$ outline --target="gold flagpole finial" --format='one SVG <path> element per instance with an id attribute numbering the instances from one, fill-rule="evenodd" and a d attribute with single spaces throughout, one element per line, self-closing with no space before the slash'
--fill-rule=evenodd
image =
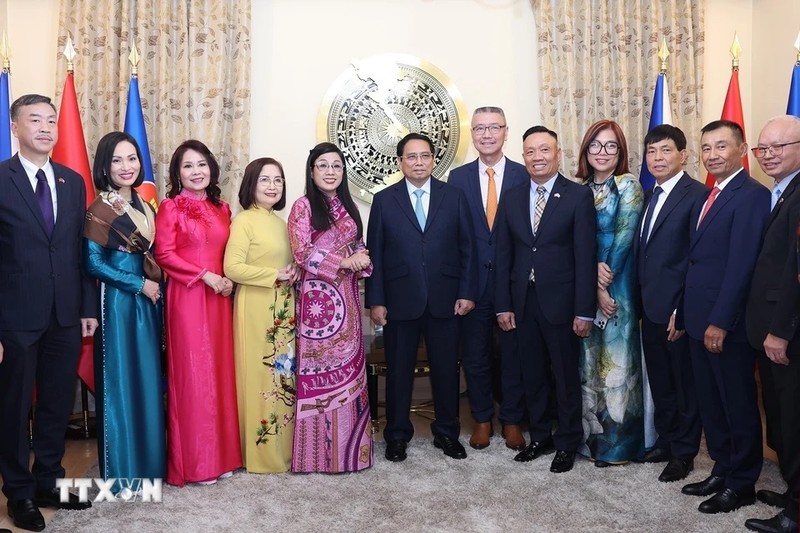
<path id="1" fill-rule="evenodd" d="M 70 32 L 68 32 L 67 40 L 65 45 L 63 54 L 67 61 L 67 73 L 74 73 L 74 65 L 73 61 L 77 54 L 73 45 Z"/>
<path id="2" fill-rule="evenodd" d="M 660 72 L 663 74 L 665 74 L 667 70 L 667 59 L 670 54 L 669 50 L 667 47 L 666 39 L 662 36 L 662 42 L 659 48 L 658 52 L 658 56 L 661 61 Z"/>
<path id="3" fill-rule="evenodd" d="M 10 49 L 7 40 L 6 34 L 4 31 L 2 37 L 2 41 L 0 44 L 0 55 L 2 56 L 3 62 L 2 68 L 5 73 L 10 73 Z"/>
<path id="4" fill-rule="evenodd" d="M 732 44 L 729 50 L 732 57 L 732 70 L 738 70 L 739 66 L 739 62 L 740 56 L 742 49 L 740 45 L 737 33 L 735 31 L 734 39 Z"/>
<path id="5" fill-rule="evenodd" d="M 131 65 L 131 76 L 134 78 L 138 77 L 138 71 L 137 66 L 140 59 L 140 55 L 139 54 L 136 46 L 133 41 L 131 44 L 131 50 L 128 58 Z"/>
<path id="6" fill-rule="evenodd" d="M 800 31 L 794 44 L 794 48 L 798 51 L 797 57 L 797 65 L 800 65 Z"/>

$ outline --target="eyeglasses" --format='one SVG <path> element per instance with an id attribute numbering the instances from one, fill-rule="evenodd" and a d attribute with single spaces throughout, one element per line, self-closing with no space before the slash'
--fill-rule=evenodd
<path id="1" fill-rule="evenodd" d="M 414 153 L 401 156 L 401 158 L 412 164 L 416 163 L 419 159 L 422 163 L 426 163 L 430 162 L 433 157 L 432 153 L 427 152 L 425 153 Z"/>
<path id="2" fill-rule="evenodd" d="M 336 173 L 340 173 L 344 171 L 344 166 L 342 163 L 336 162 L 332 164 L 323 161 L 314 164 L 314 167 L 321 172 L 326 172 L 331 169 Z"/>
<path id="3" fill-rule="evenodd" d="M 792 145 L 800 143 L 800 141 L 796 141 L 787 143 L 777 144 L 766 146 L 760 146 L 752 148 L 752 151 L 756 158 L 761 158 L 766 156 L 768 152 L 775 156 L 780 156 L 783 152 L 783 148 L 786 146 Z"/>
<path id="4" fill-rule="evenodd" d="M 263 185 L 272 186 L 277 187 L 275 188 L 283 187 L 284 183 L 284 178 L 279 176 L 273 178 L 265 176 L 259 176 L 257 181 L 259 185 Z"/>
<path id="5" fill-rule="evenodd" d="M 616 155 L 619 150 L 619 144 L 614 141 L 609 141 L 605 143 L 602 143 L 598 141 L 591 141 L 588 146 L 588 153 L 592 155 L 599 155 L 604 148 L 607 155 Z"/>
<path id="6" fill-rule="evenodd" d="M 477 125 L 471 128 L 475 134 L 482 135 L 488 130 L 492 134 L 498 134 L 502 129 L 506 127 L 506 125 L 493 124 L 489 125 Z"/>

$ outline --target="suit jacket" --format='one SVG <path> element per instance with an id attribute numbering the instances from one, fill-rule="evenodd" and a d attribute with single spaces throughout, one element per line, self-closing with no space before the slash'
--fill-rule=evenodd
<path id="1" fill-rule="evenodd" d="M 480 188 L 478 158 L 472 162 L 452 170 L 449 175 L 448 183 L 462 190 L 466 196 L 471 212 L 477 253 L 478 273 L 478 298 L 488 298 L 491 302 L 494 298 L 495 258 L 495 232 L 497 225 L 495 220 L 494 228 L 490 231 L 487 221 Z M 504 199 L 510 189 L 529 183 L 529 176 L 524 166 L 506 158 L 502 186 L 498 199 L 498 203 Z"/>
<path id="2" fill-rule="evenodd" d="M 747 303 L 746 320 L 748 340 L 755 349 L 763 352 L 763 342 L 768 333 L 784 339 L 789 340 L 788 353 L 793 356 L 800 354 L 800 332 L 797 327 L 800 322 L 800 285 L 797 278 L 797 265 L 795 252 L 798 224 L 800 220 L 800 175 L 797 175 L 783 192 L 775 207 L 770 213 L 762 239 L 762 247 L 755 265 Z"/>
<path id="3" fill-rule="evenodd" d="M 596 214 L 592 192 L 588 187 L 572 182 L 559 173 L 545 207 L 536 237 L 532 232 L 530 213 L 530 182 L 511 190 L 499 207 L 496 223 L 497 245 L 496 261 L 497 265 L 495 301 L 496 312 L 514 311 L 518 323 L 522 319 L 531 267 L 535 270 L 536 292 L 546 319 L 553 324 L 569 323 L 577 316 L 594 317 L 596 312 L 597 261 L 596 256 Z"/>
<path id="4" fill-rule="evenodd" d="M 742 169 L 720 193 L 699 226 L 695 229 L 697 217 L 693 219 L 683 310 L 682 322 L 689 336 L 701 341 L 708 326 L 712 324 L 728 331 L 726 340 L 746 341 L 744 310 L 752 275 L 770 208 L 770 192 Z"/>
<path id="5" fill-rule="evenodd" d="M 432 316 L 442 318 L 454 316 L 454 306 L 457 299 L 477 300 L 477 265 L 469 209 L 465 196 L 459 189 L 431 177 L 430 202 L 424 231 L 419 227 L 404 179 L 374 195 L 368 223 L 367 244 L 373 265 L 373 273 L 365 282 L 365 307 L 386 306 L 389 320 L 411 320 L 421 317 L 427 306 Z"/>
<path id="6" fill-rule="evenodd" d="M 51 235 L 46 233 L 43 217 L 28 177 L 17 155 L 0 163 L 0 303 L 0 330 L 23 331 L 41 331 L 50 323 L 53 311 L 61 327 L 80 324 L 80 318 L 96 318 L 95 285 L 82 272 L 82 238 L 86 204 L 83 178 L 72 170 L 56 163 L 52 163 L 56 180 L 57 211 L 55 225 Z"/>
<path id="7" fill-rule="evenodd" d="M 707 187 L 684 172 L 668 196 L 652 225 L 650 237 L 643 251 L 640 245 L 640 237 L 646 212 L 642 214 L 634 242 L 634 254 L 637 266 L 636 287 L 637 303 L 640 314 L 644 313 L 651 322 L 659 324 L 667 324 L 671 315 L 678 307 L 683 292 L 689 261 L 690 237 L 700 211 L 709 191 Z M 645 193 L 645 207 L 649 204 L 654 191 L 650 190 Z"/>

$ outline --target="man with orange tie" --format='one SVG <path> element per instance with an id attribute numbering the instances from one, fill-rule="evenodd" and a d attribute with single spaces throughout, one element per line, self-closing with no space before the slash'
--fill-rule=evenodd
<path id="1" fill-rule="evenodd" d="M 469 402 L 475 425 L 469 444 L 474 449 L 486 448 L 490 443 L 494 405 L 492 386 L 494 333 L 496 327 L 500 345 L 500 368 L 501 396 L 499 417 L 507 447 L 519 451 L 525 447 L 526 443 L 520 427 L 523 415 L 523 394 L 515 336 L 508 332 L 503 332 L 497 327 L 494 306 L 494 280 L 495 246 L 494 221 L 498 204 L 509 189 L 528 183 L 528 175 L 524 166 L 508 159 L 503 153 L 503 146 L 508 137 L 508 128 L 503 110 L 497 106 L 477 107 L 472 118 L 472 139 L 479 158 L 452 171 L 447 182 L 464 191 L 472 217 L 478 260 L 478 298 L 475 309 L 461 319 L 460 337 L 462 364 L 467 382 Z"/>
<path id="2" fill-rule="evenodd" d="M 703 481 L 683 486 L 682 493 L 710 498 L 699 504 L 699 512 L 711 514 L 731 511 L 755 502 L 755 484 L 762 467 L 762 439 L 754 376 L 756 353 L 748 343 L 745 324 L 745 307 L 749 287 L 770 207 L 770 192 L 747 174 L 742 165 L 747 148 L 741 127 L 732 121 L 720 120 L 709 123 L 702 129 L 701 146 L 703 165 L 717 181 L 692 228 L 683 305 L 678 307 L 678 322 L 683 324 L 688 335 L 699 410 L 709 454 L 715 463 L 710 476 Z"/>

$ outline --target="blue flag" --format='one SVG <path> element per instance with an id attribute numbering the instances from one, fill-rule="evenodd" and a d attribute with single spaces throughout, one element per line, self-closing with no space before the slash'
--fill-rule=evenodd
<path id="1" fill-rule="evenodd" d="M 142 165 L 144 172 L 144 182 L 136 189 L 143 199 L 155 207 L 157 203 L 157 191 L 143 114 L 137 78 L 133 76 L 130 80 L 127 106 L 124 127 L 124 131 L 134 137 L 142 154 Z"/>
<path id="2" fill-rule="evenodd" d="M 659 73 L 656 83 L 654 93 L 648 132 L 658 125 L 665 124 L 671 124 L 672 120 L 670 98 L 666 86 L 666 74 Z M 643 157 L 640 174 L 640 183 L 644 191 L 654 188 L 655 180 L 646 165 L 646 153 Z"/>
<path id="3" fill-rule="evenodd" d="M 800 61 L 793 68 L 787 108 L 787 114 L 800 117 Z"/>
<path id="4" fill-rule="evenodd" d="M 10 112 L 10 99 L 9 76 L 8 72 L 3 71 L 0 75 L 0 162 L 9 159 L 12 155 L 12 141 Z"/>

